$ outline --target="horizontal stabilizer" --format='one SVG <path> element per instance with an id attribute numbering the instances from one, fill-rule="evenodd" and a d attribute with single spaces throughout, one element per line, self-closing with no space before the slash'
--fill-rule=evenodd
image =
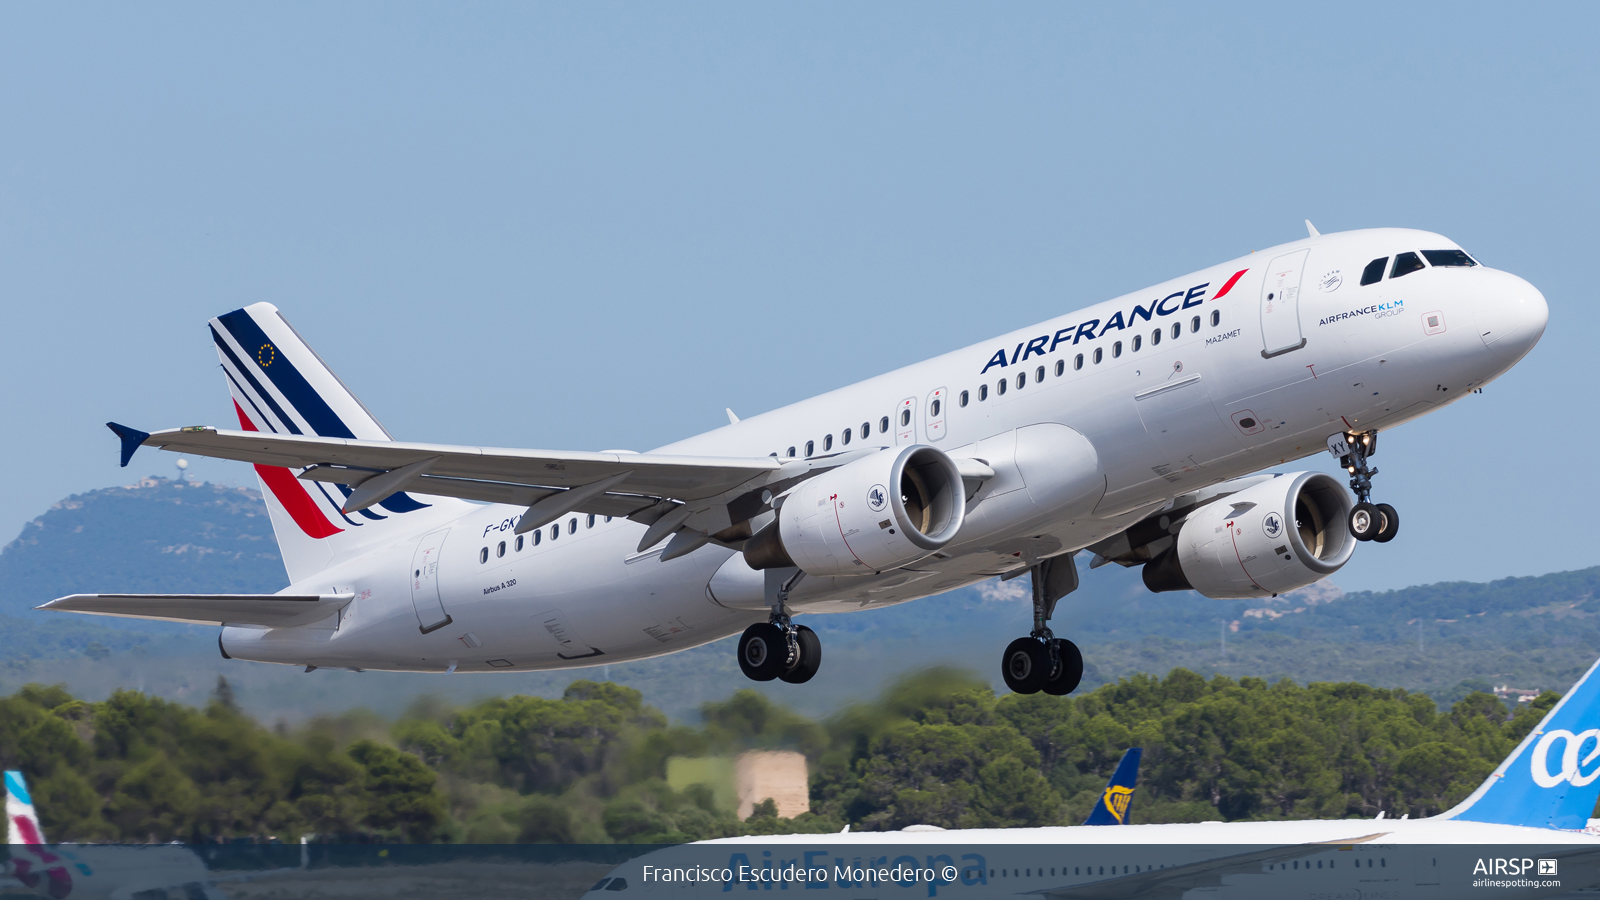
<path id="1" fill-rule="evenodd" d="M 253 625 L 275 627 L 302 625 L 322 620 L 346 606 L 354 597 L 353 593 L 315 595 L 249 594 L 76 594 L 49 601 L 35 609 L 67 611 L 88 614 L 205 624 Z"/>

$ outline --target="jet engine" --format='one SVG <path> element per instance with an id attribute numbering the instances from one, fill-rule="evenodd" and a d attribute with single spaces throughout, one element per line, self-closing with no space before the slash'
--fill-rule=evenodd
<path id="1" fill-rule="evenodd" d="M 1306 586 L 1336 572 L 1350 559 L 1356 542 L 1346 524 L 1353 505 L 1350 495 L 1331 475 L 1305 472 L 1278 476 L 1198 508 L 1183 521 L 1174 545 L 1144 565 L 1143 579 L 1148 588 L 1156 592 L 1192 589 L 1211 599 L 1243 599 L 1268 597 Z"/>
<path id="2" fill-rule="evenodd" d="M 796 486 L 783 496 L 775 520 L 745 542 L 744 555 L 752 569 L 795 567 L 815 576 L 866 575 L 905 565 L 931 554 L 951 541 L 964 522 L 966 490 L 956 463 L 942 451 L 922 444 L 898 449 L 887 449 L 823 473 Z"/>

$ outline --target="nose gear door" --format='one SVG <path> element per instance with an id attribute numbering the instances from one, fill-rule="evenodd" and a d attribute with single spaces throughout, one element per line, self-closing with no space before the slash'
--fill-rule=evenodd
<path id="1" fill-rule="evenodd" d="M 1303 348 L 1307 342 L 1301 331 L 1299 315 L 1299 300 L 1301 281 L 1310 249 L 1308 248 L 1274 258 L 1266 272 L 1261 295 L 1261 325 L 1264 345 L 1261 354 L 1266 359 Z"/>
<path id="2" fill-rule="evenodd" d="M 420 631 L 426 634 L 451 623 L 452 619 L 443 608 L 438 583 L 438 571 L 442 550 L 449 528 L 425 535 L 418 543 L 413 559 L 413 574 L 411 580 L 411 596 Z"/>

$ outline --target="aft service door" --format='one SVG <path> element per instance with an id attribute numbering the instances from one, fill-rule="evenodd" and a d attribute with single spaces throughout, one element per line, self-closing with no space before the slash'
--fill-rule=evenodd
<path id="1" fill-rule="evenodd" d="M 449 529 L 445 529 L 427 535 L 419 541 L 414 555 L 411 585 L 412 600 L 421 632 L 425 634 L 449 624 L 451 620 L 442 605 L 438 581 L 440 556 Z"/>
<path id="2" fill-rule="evenodd" d="M 1299 349 L 1306 345 L 1306 340 L 1302 334 L 1298 308 L 1301 282 L 1310 248 L 1283 255 L 1273 259 L 1267 270 L 1261 294 L 1261 317 L 1263 340 L 1262 357 L 1269 358 Z"/>

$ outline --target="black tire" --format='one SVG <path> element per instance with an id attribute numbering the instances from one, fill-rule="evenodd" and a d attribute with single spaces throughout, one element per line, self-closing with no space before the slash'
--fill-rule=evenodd
<path id="1" fill-rule="evenodd" d="M 1376 508 L 1372 504 L 1363 502 L 1355 505 L 1350 514 L 1348 524 L 1350 534 L 1359 541 L 1371 541 L 1376 535 L 1381 524 L 1381 518 Z"/>
<path id="2" fill-rule="evenodd" d="M 1047 649 L 1043 641 L 1030 637 L 1015 640 L 1009 644 L 1005 651 L 1002 662 L 1002 676 L 1008 688 L 1018 694 L 1033 694 L 1041 690 L 1051 674 Z"/>
<path id="3" fill-rule="evenodd" d="M 1067 695 L 1074 691 L 1081 681 L 1083 670 L 1083 657 L 1077 645 L 1070 640 L 1055 639 L 1058 663 L 1050 678 L 1046 682 L 1042 689 L 1044 693 L 1059 696 Z"/>
<path id="4" fill-rule="evenodd" d="M 816 674 L 820 666 L 822 649 L 820 640 L 813 630 L 803 625 L 795 625 L 794 630 L 799 654 L 793 665 L 778 675 L 779 679 L 787 683 L 800 684 L 807 682 Z"/>
<path id="5" fill-rule="evenodd" d="M 1386 543 L 1392 540 L 1398 534 L 1399 524 L 1399 517 L 1397 511 L 1391 504 L 1381 503 L 1374 507 L 1380 515 L 1382 522 L 1382 526 L 1373 538 L 1374 542 Z"/>
<path id="6" fill-rule="evenodd" d="M 758 623 L 747 628 L 739 640 L 737 651 L 739 665 L 746 677 L 756 681 L 771 681 L 782 673 L 788 661 L 788 647 L 782 629 L 772 623 Z"/>

